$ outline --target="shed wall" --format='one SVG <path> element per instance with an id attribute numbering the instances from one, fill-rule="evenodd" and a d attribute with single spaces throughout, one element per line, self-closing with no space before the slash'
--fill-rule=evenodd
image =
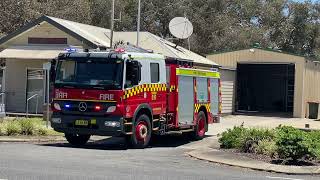
<path id="1" fill-rule="evenodd" d="M 281 53 L 265 50 L 257 49 L 247 49 L 243 50 L 218 54 L 208 55 L 207 58 L 215 62 L 224 67 L 237 68 L 237 63 L 295 63 L 295 83 L 294 104 L 294 108 L 293 117 L 305 117 L 305 108 L 304 97 L 303 88 L 304 70 L 305 58 L 303 57 L 297 56 Z"/>
<path id="2" fill-rule="evenodd" d="M 28 66 L 30 68 L 42 68 L 44 63 L 48 62 L 48 60 L 27 60 L 11 59 L 7 59 L 6 62 L 5 81 L 6 103 L 6 111 L 11 112 L 25 112 L 26 104 L 25 105 L 26 99 L 26 91 L 27 79 L 26 75 Z"/>

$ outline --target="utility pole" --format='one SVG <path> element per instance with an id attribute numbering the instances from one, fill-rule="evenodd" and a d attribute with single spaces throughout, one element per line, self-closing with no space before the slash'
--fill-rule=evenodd
<path id="1" fill-rule="evenodd" d="M 114 47 L 113 46 L 113 38 L 114 24 L 114 14 L 115 4 L 115 0 L 112 0 L 112 4 L 111 17 L 111 23 L 110 21 L 111 25 L 110 31 L 111 29 L 110 36 L 110 48 Z"/>
<path id="2" fill-rule="evenodd" d="M 190 41 L 190 37 L 187 38 L 188 46 L 188 47 L 189 52 L 191 48 Z M 186 12 L 184 12 L 184 16 L 187 20 L 188 19 L 187 16 Z"/>
<path id="3" fill-rule="evenodd" d="M 141 0 L 138 0 L 138 9 L 137 24 L 137 39 L 136 46 L 139 47 L 139 40 L 140 36 L 139 38 L 140 28 L 140 24 L 141 10 Z"/>

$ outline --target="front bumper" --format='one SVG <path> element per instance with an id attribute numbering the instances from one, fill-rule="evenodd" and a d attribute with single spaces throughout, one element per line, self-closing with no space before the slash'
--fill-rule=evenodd
<path id="1" fill-rule="evenodd" d="M 93 135 L 110 136 L 119 136 L 125 134 L 123 126 L 123 118 L 120 116 L 95 117 L 91 116 L 85 116 L 69 115 L 53 114 L 51 118 L 51 123 L 52 128 L 56 131 L 64 133 L 79 134 Z M 89 126 L 76 126 L 75 123 L 76 120 L 84 120 L 89 122 Z M 115 122 L 119 122 L 120 126 L 117 127 L 105 126 L 105 121 Z M 60 123 L 56 122 L 60 117 Z M 52 121 L 54 119 L 56 120 Z"/>

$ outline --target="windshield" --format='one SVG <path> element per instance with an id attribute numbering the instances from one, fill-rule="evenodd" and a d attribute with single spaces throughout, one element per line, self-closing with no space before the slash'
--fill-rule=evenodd
<path id="1" fill-rule="evenodd" d="M 58 63 L 55 84 L 59 86 L 80 87 L 90 87 L 102 89 L 107 88 L 118 89 L 122 89 L 122 79 L 123 65 L 123 61 L 119 60 L 103 60 L 99 59 L 99 60 L 94 59 L 80 60 L 75 60 L 69 59 L 71 60 L 60 60 Z"/>

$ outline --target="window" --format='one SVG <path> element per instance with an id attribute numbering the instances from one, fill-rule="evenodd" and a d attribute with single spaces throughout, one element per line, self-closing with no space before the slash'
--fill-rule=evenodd
<path id="1" fill-rule="evenodd" d="M 122 88 L 122 77 L 123 62 L 114 60 L 104 61 L 97 59 L 68 59 L 59 61 L 56 72 L 56 76 L 55 83 L 61 86 L 67 85 L 68 86 L 76 86 L 101 88 L 106 88 L 110 89 L 111 88 L 118 89 Z"/>
<path id="2" fill-rule="evenodd" d="M 157 63 L 150 63 L 151 80 L 151 83 L 158 83 L 160 81 L 159 70 L 159 64 Z"/>
<path id="3" fill-rule="evenodd" d="M 135 61 L 127 61 L 126 66 L 126 75 L 125 88 L 130 88 L 134 86 L 138 85 L 141 80 L 141 67 L 139 62 Z"/>
<path id="4" fill-rule="evenodd" d="M 166 66 L 166 77 L 167 85 L 169 88 L 170 82 L 170 71 L 171 73 L 170 69 L 171 71 L 170 66 Z"/>
<path id="5" fill-rule="evenodd" d="M 67 44 L 67 38 L 41 38 L 33 37 L 29 37 L 28 40 L 28 44 Z"/>

